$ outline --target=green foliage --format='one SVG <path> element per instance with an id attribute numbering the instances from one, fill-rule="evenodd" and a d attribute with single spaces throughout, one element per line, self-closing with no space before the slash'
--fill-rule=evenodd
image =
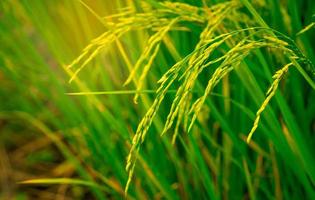
<path id="1" fill-rule="evenodd" d="M 120 199 L 125 196 L 131 199 L 286 199 L 315 198 L 314 120 L 315 114 L 315 86 L 314 49 L 311 45 L 315 38 L 311 11 L 315 6 L 311 0 L 282 2 L 269 0 L 259 1 L 238 0 L 228 1 L 204 0 L 194 4 L 189 1 L 156 1 L 152 0 L 120 1 L 110 4 L 103 1 L 24 1 L 5 1 L 1 2 L 0 30 L 2 45 L 0 52 L 0 102 L 0 118 L 5 124 L 0 126 L 2 145 L 7 149 L 12 149 L 17 140 L 11 139 L 6 135 L 20 133 L 25 140 L 31 132 L 39 133 L 37 137 L 48 137 L 76 171 L 69 177 L 50 177 L 17 181 L 24 184 L 69 184 L 74 187 L 81 187 L 85 194 L 92 194 L 98 199 Z M 27 158 L 54 160 L 50 151 L 41 151 L 48 154 L 34 154 Z"/>

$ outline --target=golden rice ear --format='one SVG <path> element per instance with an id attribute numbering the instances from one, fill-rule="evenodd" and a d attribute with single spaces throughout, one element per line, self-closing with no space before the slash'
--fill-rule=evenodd
<path id="1" fill-rule="evenodd" d="M 189 113 L 194 113 L 192 117 L 191 121 L 188 127 L 188 131 L 189 133 L 191 129 L 200 112 L 203 105 L 206 100 L 206 99 L 212 91 L 213 89 L 223 77 L 231 71 L 232 71 L 234 67 L 238 66 L 243 58 L 249 53 L 251 49 L 256 48 L 257 48 L 257 45 L 254 41 L 249 47 L 246 43 L 247 38 L 244 38 L 230 50 L 224 55 L 212 61 L 210 61 L 202 66 L 201 68 L 204 68 L 212 64 L 220 61 L 223 60 L 222 64 L 217 68 L 208 82 L 203 96 L 197 99 L 192 105 L 190 109 Z M 230 38 L 230 35 L 227 35 L 225 38 L 226 39 Z M 222 41 L 225 42 L 224 38 L 223 37 Z M 242 47 L 246 46 L 246 48 Z"/>
<path id="2" fill-rule="evenodd" d="M 140 1 L 141 13 L 136 12 L 136 8 L 131 7 L 121 10 L 116 14 L 106 17 L 100 17 L 84 3 L 79 1 L 84 5 L 103 23 L 107 31 L 94 39 L 85 47 L 80 55 L 69 65 L 64 69 L 71 75 L 70 82 L 76 79 L 77 75 L 104 49 L 115 41 L 119 43 L 118 38 L 132 30 L 150 30 L 154 33 L 149 39 L 143 51 L 133 67 L 129 61 L 127 54 L 123 56 L 129 68 L 130 73 L 124 85 L 134 81 L 136 89 L 134 100 L 136 102 L 145 85 L 145 81 L 159 50 L 163 39 L 168 49 L 165 37 L 170 30 L 191 30 L 186 24 L 176 22 L 192 22 L 203 28 L 198 42 L 193 51 L 181 60 L 179 52 L 176 59 L 177 63 L 168 69 L 158 82 L 159 86 L 156 92 L 156 96 L 151 106 L 141 120 L 133 137 L 131 147 L 126 162 L 126 170 L 128 174 L 128 178 L 125 188 L 125 194 L 127 194 L 132 180 L 139 152 L 156 115 L 170 87 L 174 85 L 174 81 L 180 81 L 180 86 L 178 87 L 161 134 L 162 136 L 175 125 L 172 143 L 174 144 L 179 133 L 179 129 L 182 125 L 184 129 L 190 131 L 207 98 L 222 78 L 242 62 L 247 55 L 254 49 L 262 47 L 281 49 L 292 62 L 277 71 L 273 77 L 274 81 L 266 93 L 266 98 L 257 113 L 254 124 L 247 138 L 248 143 L 257 128 L 261 114 L 275 93 L 280 81 L 288 70 L 289 66 L 294 65 L 298 67 L 297 63 L 303 56 L 292 40 L 281 34 L 267 27 L 255 27 L 260 20 L 251 20 L 247 14 L 238 10 L 242 5 L 239 0 L 235 0 L 217 4 L 210 7 L 198 7 L 183 3 L 177 3 L 166 1 L 156 3 L 156 7 L 145 1 Z M 192 93 L 202 71 L 210 66 L 215 66 L 219 66 L 205 83 L 205 88 L 202 95 L 193 103 Z M 249 18 L 242 20 L 242 14 Z M 251 27 L 242 29 L 242 25 Z M 213 55 L 220 55 L 213 59 Z M 118 47 L 122 53 L 122 47 Z"/>
<path id="3" fill-rule="evenodd" d="M 235 13 L 240 4 L 235 1 L 218 4 L 212 7 L 200 8 L 181 3 L 164 2 L 159 4 L 164 8 L 160 9 L 151 9 L 149 5 L 144 5 L 145 13 L 136 13 L 130 10 L 122 11 L 122 13 L 101 19 L 110 19 L 118 22 L 112 23 L 109 30 L 93 40 L 73 62 L 69 65 L 67 69 L 73 68 L 78 65 L 71 77 L 70 82 L 75 79 L 78 73 L 103 49 L 123 35 L 133 29 L 148 29 L 156 31 L 149 39 L 147 44 L 130 73 L 124 85 L 129 83 L 134 80 L 136 87 L 136 93 L 134 99 L 136 103 L 139 96 L 139 92 L 143 89 L 144 83 L 160 48 L 161 43 L 166 35 L 178 21 L 189 21 L 197 23 L 206 24 L 206 26 L 200 35 L 200 39 L 193 52 L 172 66 L 162 77 L 158 82 L 160 85 L 156 93 L 155 99 L 152 105 L 140 122 L 132 141 L 132 145 L 127 158 L 126 169 L 128 173 L 128 179 L 125 188 L 125 193 L 127 194 L 133 175 L 139 151 L 142 144 L 157 112 L 166 94 L 176 80 L 183 81 L 176 93 L 161 135 L 165 133 L 172 127 L 175 121 L 175 128 L 172 143 L 174 143 L 176 139 L 180 125 L 184 122 L 184 127 L 190 130 L 207 97 L 222 78 L 232 70 L 237 64 L 238 66 L 247 54 L 253 49 L 263 47 L 272 47 L 279 46 L 285 50 L 288 43 L 272 36 L 264 36 L 263 40 L 257 41 L 253 40 L 251 36 L 260 34 L 264 30 L 260 29 L 251 28 L 228 32 L 224 26 L 224 20 L 230 20 L 233 13 Z M 192 95 L 191 93 L 198 78 L 204 69 L 216 63 L 220 63 L 220 65 L 215 71 L 208 83 L 202 97 L 192 104 Z M 267 93 L 267 97 L 262 106 L 259 110 L 252 130 L 248 137 L 248 141 L 257 127 L 259 121 L 260 115 L 275 92 L 281 78 L 291 64 L 288 64 L 274 75 L 274 81 Z M 238 43 L 221 57 L 208 61 L 211 54 L 223 44 L 231 41 L 238 33 L 244 33 L 241 38 L 236 39 Z M 188 116 L 193 112 L 194 114 L 188 127 Z M 136 75 L 141 68 L 142 70 L 139 80 Z M 291 56 L 295 55 L 289 48 L 288 52 Z M 248 30 L 249 35 L 246 35 Z"/>
<path id="4" fill-rule="evenodd" d="M 135 136 L 133 138 L 132 146 L 128 156 L 127 162 L 126 169 L 128 173 L 128 180 L 125 189 L 126 194 L 131 182 L 137 157 L 141 144 L 144 140 L 148 130 L 152 123 L 153 119 L 169 88 L 177 78 L 179 76 L 179 72 L 185 67 L 186 62 L 193 64 L 197 64 L 194 70 L 194 76 L 198 76 L 200 72 L 197 66 L 201 66 L 209 56 L 212 51 L 225 41 L 225 39 L 220 42 L 216 43 L 209 47 L 206 53 L 200 51 L 203 50 L 202 45 L 210 38 L 206 38 L 215 30 L 210 26 L 208 25 L 201 35 L 201 39 L 196 47 L 197 51 L 187 57 L 183 59 L 177 63 L 166 72 L 158 82 L 160 86 L 157 91 L 157 96 L 154 101 L 153 104 L 142 119 L 138 126 Z M 178 118 L 177 123 L 173 137 L 173 144 L 175 140 L 178 133 L 178 127 L 181 122 L 184 115 L 189 111 L 189 107 L 190 103 L 185 97 L 189 97 L 189 93 L 185 93 L 184 97 L 178 95 L 178 91 L 180 94 L 186 88 L 184 87 L 178 88 L 177 97 L 183 101 L 181 105 L 185 105 L 185 108 L 180 110 Z M 168 117 L 167 121 L 164 126 L 164 129 L 161 134 L 162 135 L 170 128 L 174 120 L 173 116 L 177 116 L 177 111 L 172 113 L 172 108 Z M 191 78 L 186 78 L 185 82 L 190 81 L 188 86 L 193 83 Z M 174 99 L 172 106 L 174 108 L 176 102 Z M 193 78 L 194 81 L 197 77 Z M 228 36 L 226 39 L 230 38 Z"/>
<path id="5" fill-rule="evenodd" d="M 175 98 L 173 102 L 163 130 L 161 135 L 164 135 L 172 126 L 177 116 L 177 119 L 173 140 L 174 141 L 177 135 L 178 129 L 180 124 L 182 123 L 183 115 L 189 113 L 190 103 L 190 98 L 191 92 L 197 79 L 199 75 L 202 71 L 204 63 L 206 62 L 212 52 L 219 46 L 224 43 L 229 36 L 220 41 L 212 43 L 209 47 L 204 47 L 213 36 L 214 32 L 219 28 L 219 26 L 226 17 L 231 11 L 233 7 L 232 3 L 230 6 L 226 6 L 224 11 L 223 9 L 220 14 L 210 20 L 210 18 L 206 27 L 200 35 L 200 40 L 196 46 L 194 51 L 189 59 L 187 67 L 184 72 L 179 79 L 184 79 L 182 85 L 178 89 Z"/>
<path id="6" fill-rule="evenodd" d="M 293 63 L 288 63 L 274 74 L 272 78 L 274 79 L 266 94 L 266 97 L 264 101 L 258 110 L 256 114 L 256 117 L 252 128 L 248 135 L 246 142 L 249 143 L 255 131 L 258 127 L 261 115 L 261 114 L 265 109 L 271 99 L 275 94 L 279 84 L 282 79 L 287 72 L 289 68 Z"/>
<path id="7" fill-rule="evenodd" d="M 171 22 L 165 26 L 160 28 L 156 33 L 149 38 L 148 43 L 144 50 L 137 61 L 134 67 L 129 76 L 124 84 L 125 85 L 129 84 L 132 80 L 136 78 L 136 73 L 139 69 L 142 65 L 143 67 L 143 71 L 142 69 L 141 75 L 138 81 L 136 81 L 136 88 L 137 92 L 134 98 L 134 102 L 137 103 L 137 100 L 139 96 L 139 91 L 141 91 L 143 87 L 145 79 L 149 71 L 158 52 L 160 48 L 160 45 L 164 37 L 175 23 L 179 21 L 179 18 L 174 18 L 176 19 L 171 20 Z"/>

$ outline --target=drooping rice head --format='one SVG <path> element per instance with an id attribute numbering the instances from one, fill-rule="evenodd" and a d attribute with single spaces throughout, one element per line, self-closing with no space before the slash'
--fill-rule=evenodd
<path id="1" fill-rule="evenodd" d="M 128 175 L 125 191 L 127 193 L 131 182 L 140 148 L 166 94 L 175 82 L 181 83 L 177 89 L 161 135 L 166 133 L 175 125 L 172 142 L 174 143 L 179 132 L 181 124 L 185 130 L 190 131 L 208 97 L 218 83 L 235 68 L 241 65 L 244 59 L 256 49 L 261 48 L 271 48 L 282 52 L 283 56 L 292 61 L 276 72 L 273 76 L 274 80 L 267 93 L 266 98 L 257 113 L 253 127 L 249 134 L 247 141 L 249 142 L 259 123 L 260 115 L 276 92 L 279 83 L 286 73 L 290 65 L 303 65 L 304 69 L 313 76 L 315 75 L 312 63 L 304 56 L 291 39 L 280 33 L 268 28 L 258 27 L 249 20 L 239 9 L 241 6 L 236 0 L 208 7 L 200 8 L 182 3 L 164 2 L 155 7 L 148 4 L 142 4 L 142 12 L 126 9 L 120 13 L 100 19 L 108 29 L 105 33 L 94 39 L 66 69 L 71 71 L 70 82 L 74 80 L 82 69 L 105 48 L 125 34 L 133 30 L 149 30 L 155 32 L 149 38 L 144 48 L 125 83 L 129 84 L 133 81 L 137 90 L 134 101 L 138 100 L 140 91 L 144 88 L 144 82 L 154 62 L 163 40 L 172 29 L 179 31 L 188 29 L 181 22 L 187 21 L 198 24 L 204 27 L 199 40 L 194 49 L 190 54 L 178 61 L 165 72 L 158 82 L 159 86 L 153 103 L 139 123 L 132 141 L 131 148 L 127 160 L 126 168 Z M 199 76 L 205 69 L 214 66 L 218 66 L 210 76 L 203 95 L 193 101 L 192 95 Z M 248 28 L 243 29 L 233 23 L 226 23 L 232 21 L 236 18 L 240 20 L 239 24 L 245 24 Z M 221 51 L 223 45 L 228 47 L 228 51 Z M 210 59 L 215 52 L 221 56 Z M 105 23 L 105 19 L 112 19 L 111 23 Z"/>

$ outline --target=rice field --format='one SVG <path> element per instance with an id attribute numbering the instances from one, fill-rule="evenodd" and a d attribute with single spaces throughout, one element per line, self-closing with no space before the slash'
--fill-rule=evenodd
<path id="1" fill-rule="evenodd" d="M 0 200 L 49 199 L 65 200 L 72 199 L 243 199 L 315 199 L 315 26 L 315 3 L 311 0 L 229 0 L 174 1 L 142 0 L 49 0 L 1 0 L 0 8 Z"/>

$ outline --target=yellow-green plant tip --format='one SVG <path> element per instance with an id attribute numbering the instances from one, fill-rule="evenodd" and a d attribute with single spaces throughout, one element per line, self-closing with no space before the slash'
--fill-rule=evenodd
<path id="1" fill-rule="evenodd" d="M 292 63 L 288 63 L 274 74 L 272 78 L 274 79 L 266 94 L 266 97 L 264 101 L 258 110 L 256 114 L 256 117 L 252 128 L 247 138 L 247 143 L 249 143 L 254 133 L 258 127 L 261 116 L 261 113 L 264 111 L 268 104 L 271 99 L 275 94 L 279 84 L 282 79 L 287 72 L 290 66 L 294 64 Z"/>
<path id="2" fill-rule="evenodd" d="M 301 30 L 295 35 L 298 36 L 305 33 L 306 32 L 315 26 L 315 23 L 313 22 Z"/>

